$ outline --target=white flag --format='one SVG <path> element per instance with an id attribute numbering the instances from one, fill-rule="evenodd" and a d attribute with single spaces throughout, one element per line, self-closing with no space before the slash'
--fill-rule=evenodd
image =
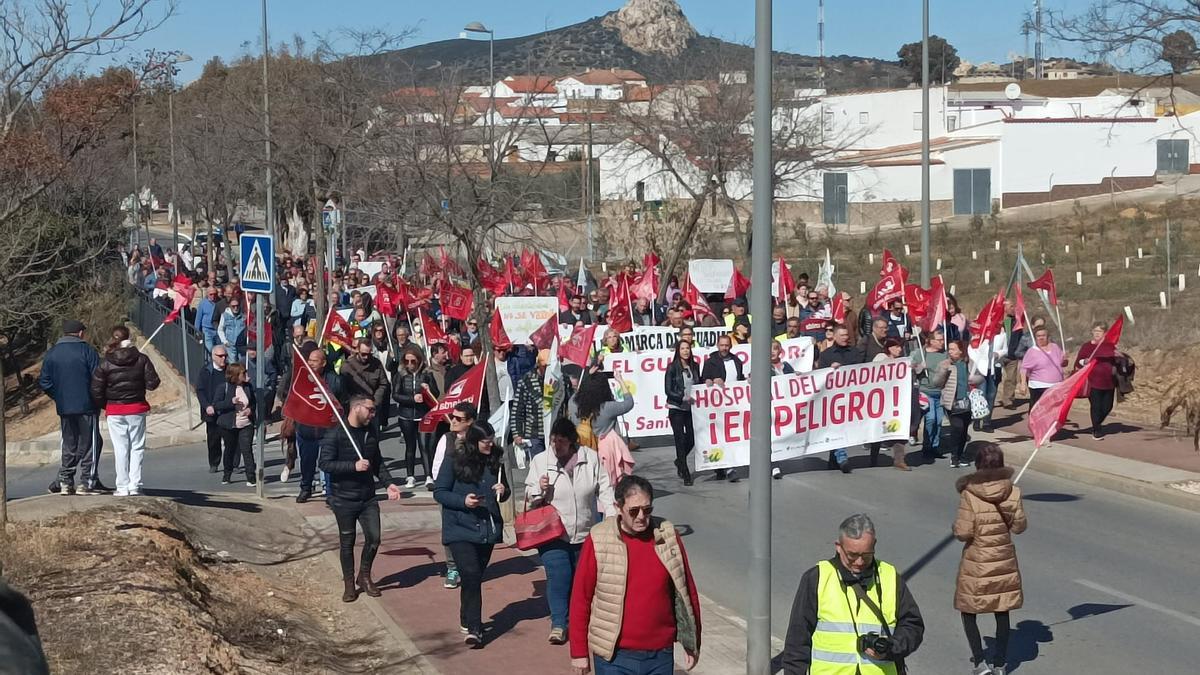
<path id="1" fill-rule="evenodd" d="M 587 279 L 583 257 L 581 257 L 577 277 L 576 287 L 582 290 L 587 288 Z"/>
<path id="2" fill-rule="evenodd" d="M 815 288 L 825 287 L 827 292 L 827 296 L 833 298 L 837 292 L 833 281 L 834 271 L 835 271 L 831 261 L 829 250 L 827 248 L 825 259 L 822 263 L 819 270 L 818 279 Z"/>

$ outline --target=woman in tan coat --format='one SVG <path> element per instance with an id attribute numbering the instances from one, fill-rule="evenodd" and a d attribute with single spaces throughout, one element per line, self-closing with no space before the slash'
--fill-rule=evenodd
<path id="1" fill-rule="evenodd" d="M 1019 488 L 1012 484 L 1012 469 L 1005 467 L 1002 450 L 995 443 L 982 443 L 975 457 L 976 472 L 960 478 L 955 484 L 961 496 L 953 531 L 954 536 L 965 543 L 957 577 L 954 604 L 961 614 L 964 628 L 972 653 L 973 675 L 1005 675 L 1009 627 L 1009 612 L 1020 608 L 1023 603 L 1022 583 L 1012 535 L 1023 532 L 1027 525 Z M 976 617 L 980 613 L 995 613 L 997 629 L 995 654 L 989 664 L 985 657 Z"/>

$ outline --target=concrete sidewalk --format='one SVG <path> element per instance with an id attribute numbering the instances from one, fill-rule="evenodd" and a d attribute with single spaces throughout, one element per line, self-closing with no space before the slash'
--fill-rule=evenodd
<path id="1" fill-rule="evenodd" d="M 526 554 L 507 544 L 497 545 L 485 578 L 483 590 L 486 645 L 476 651 L 465 646 L 458 628 L 459 593 L 441 586 L 445 563 L 440 528 L 440 510 L 423 487 L 396 502 L 381 502 L 383 541 L 373 572 L 384 594 L 378 600 L 361 595 L 358 601 L 376 606 L 412 644 L 413 653 L 422 653 L 422 672 L 437 672 L 446 675 L 475 675 L 482 672 L 569 673 L 569 647 L 548 644 L 549 614 L 545 596 L 545 575 L 536 554 Z M 698 675 L 731 675 L 745 672 L 745 625 L 733 613 L 701 595 L 703 637 L 700 661 L 692 673 Z M 319 499 L 299 507 L 314 530 L 336 547 L 337 529 L 332 515 Z M 676 644 L 677 673 L 682 673 L 683 650 Z M 775 652 L 783 647 L 778 641 Z"/>

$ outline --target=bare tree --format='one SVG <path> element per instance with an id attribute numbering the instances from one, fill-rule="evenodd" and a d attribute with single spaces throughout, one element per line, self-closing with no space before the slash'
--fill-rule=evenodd
<path id="1" fill-rule="evenodd" d="M 1079 45 L 1088 53 L 1105 61 L 1116 55 L 1124 55 L 1134 72 L 1167 75 L 1178 71 L 1173 68 L 1174 64 L 1194 62 L 1198 55 L 1195 50 L 1195 37 L 1200 31 L 1200 4 L 1194 0 L 1098 0 L 1080 12 L 1048 11 L 1047 32 L 1054 39 Z"/>

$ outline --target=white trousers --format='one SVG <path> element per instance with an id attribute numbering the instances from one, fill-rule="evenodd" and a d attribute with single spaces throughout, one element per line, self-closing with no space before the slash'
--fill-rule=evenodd
<path id="1" fill-rule="evenodd" d="M 118 495 L 139 493 L 142 485 L 141 475 L 145 446 L 146 414 L 131 414 L 129 415 L 107 415 L 107 422 L 114 451 L 116 476 L 115 491 Z"/>

